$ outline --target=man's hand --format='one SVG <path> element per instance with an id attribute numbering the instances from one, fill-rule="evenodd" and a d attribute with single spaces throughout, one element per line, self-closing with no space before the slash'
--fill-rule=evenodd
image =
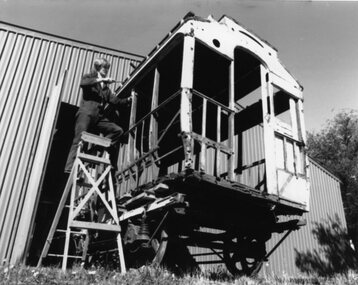
<path id="1" fill-rule="evenodd" d="M 112 78 L 108 77 L 105 78 L 101 78 L 101 81 L 108 84 L 114 83 L 117 81 Z"/>
<path id="2" fill-rule="evenodd" d="M 132 91 L 131 96 L 127 97 L 128 102 L 130 102 L 135 98 L 133 97 L 137 96 L 137 93 L 133 92 Z"/>

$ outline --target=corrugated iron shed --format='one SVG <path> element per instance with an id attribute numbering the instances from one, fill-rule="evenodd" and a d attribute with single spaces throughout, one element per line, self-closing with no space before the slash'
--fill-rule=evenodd
<path id="1" fill-rule="evenodd" d="M 310 179 L 311 187 L 310 191 L 311 195 L 310 200 L 310 212 L 303 215 L 303 218 L 307 220 L 307 225 L 298 230 L 291 233 L 288 237 L 278 248 L 272 255 L 267 263 L 263 267 L 261 274 L 266 275 L 276 275 L 281 276 L 286 273 L 289 277 L 301 273 L 295 263 L 296 257 L 295 249 L 302 254 L 308 251 L 312 252 L 320 248 L 319 243 L 312 233 L 312 231 L 315 227 L 315 223 L 322 223 L 330 217 L 334 219 L 337 215 L 341 223 L 342 229 L 347 229 L 347 226 L 344 211 L 340 188 L 340 180 L 312 159 L 310 159 Z M 279 235 L 275 234 L 267 244 L 268 251 L 279 239 Z"/>
<path id="2" fill-rule="evenodd" d="M 34 216 L 35 208 L 24 208 L 26 195 L 39 195 L 39 193 L 28 193 L 28 182 L 34 167 L 33 160 L 37 150 L 39 135 L 43 122 L 48 96 L 61 75 L 67 68 L 68 74 L 64 87 L 62 101 L 72 105 L 79 105 L 81 95 L 79 85 L 79 81 L 82 74 L 89 71 L 94 58 L 101 56 L 106 58 L 110 61 L 112 66 L 110 75 L 118 80 L 124 80 L 143 58 L 137 55 L 85 43 L 40 32 L 6 23 L 0 21 L 0 66 L 2 71 L 0 75 L 0 213 L 0 259 L 1 263 L 14 262 L 20 257 L 24 249 L 18 247 L 17 240 L 19 236 L 28 237 L 30 224 L 25 229 L 19 227 L 21 219 L 26 215 Z"/>

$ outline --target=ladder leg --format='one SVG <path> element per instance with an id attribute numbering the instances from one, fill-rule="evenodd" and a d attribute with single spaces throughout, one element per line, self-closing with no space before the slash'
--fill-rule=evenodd
<path id="1" fill-rule="evenodd" d="M 66 271 L 67 266 L 68 254 L 69 245 L 70 235 L 70 229 L 68 226 L 66 232 L 66 236 L 64 250 L 62 265 L 62 270 L 65 271 Z"/>
<path id="2" fill-rule="evenodd" d="M 119 258 L 121 271 L 122 274 L 126 273 L 126 269 L 124 257 L 122 244 L 121 235 L 122 234 L 118 233 L 117 238 L 117 242 Z"/>
<path id="3" fill-rule="evenodd" d="M 88 251 L 89 241 L 90 243 L 90 237 L 89 232 L 88 230 L 84 230 L 86 231 L 86 235 L 83 246 L 82 261 L 83 266 L 86 262 L 86 259 Z"/>
<path id="4" fill-rule="evenodd" d="M 71 230 L 70 226 L 73 219 L 74 200 L 75 200 L 76 193 L 77 187 L 76 182 L 78 174 L 78 160 L 76 157 L 73 168 L 72 184 L 72 188 L 70 200 L 70 207 L 68 217 L 68 221 L 66 229 L 66 237 L 65 241 L 63 257 L 62 266 L 62 270 L 65 271 L 67 267 L 68 254 L 70 239 L 71 234 Z"/>
<path id="5" fill-rule="evenodd" d="M 58 207 L 53 221 L 43 249 L 38 262 L 37 267 L 40 267 L 42 264 L 42 260 L 47 256 L 49 248 L 52 242 L 53 237 L 55 232 L 64 207 L 68 196 L 69 191 L 72 185 L 73 181 L 74 168 L 73 168 L 68 178 L 63 195 L 62 196 Z"/>

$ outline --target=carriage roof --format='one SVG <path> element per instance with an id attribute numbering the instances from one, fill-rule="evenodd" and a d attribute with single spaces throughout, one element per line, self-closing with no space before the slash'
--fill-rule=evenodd
<path id="1" fill-rule="evenodd" d="M 116 94 L 128 93 L 130 89 L 136 81 L 136 77 L 152 67 L 158 62 L 158 58 L 166 48 L 179 43 L 176 39 L 181 36 L 190 35 L 205 45 L 231 60 L 234 60 L 234 53 L 236 48 L 241 48 L 246 50 L 258 58 L 266 67 L 270 71 L 288 83 L 298 91 L 293 95 L 302 98 L 302 92 L 303 88 L 299 83 L 288 71 L 282 64 L 278 58 L 276 49 L 265 41 L 261 39 L 252 32 L 245 28 L 235 20 L 225 15 L 217 21 L 210 15 L 206 18 L 201 18 L 189 12 L 147 56 L 139 66 L 125 80 L 122 87 L 117 90 Z"/>

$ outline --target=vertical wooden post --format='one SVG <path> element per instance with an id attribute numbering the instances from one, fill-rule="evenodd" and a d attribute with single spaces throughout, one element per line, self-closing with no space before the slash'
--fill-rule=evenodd
<path id="1" fill-rule="evenodd" d="M 153 150 L 157 146 L 158 142 L 158 121 L 157 119 L 158 115 L 157 113 L 153 113 L 150 118 L 149 135 L 149 151 Z M 152 95 L 151 107 L 151 111 L 155 110 L 158 106 L 159 96 L 159 92 L 160 74 L 158 68 L 156 68 L 154 72 L 154 79 Z M 158 170 L 159 170 L 157 166 L 154 162 L 154 158 L 155 154 L 151 154 L 151 160 L 152 162 L 150 168 L 151 173 L 151 177 L 146 178 L 150 180 L 156 179 L 158 174 Z"/>
<path id="2" fill-rule="evenodd" d="M 299 140 L 298 125 L 298 120 L 296 104 L 295 100 L 292 98 L 289 99 L 290 113 L 292 129 L 292 133 L 293 137 L 295 140 Z M 294 171 L 297 176 L 297 174 L 299 165 L 298 164 L 299 147 L 295 141 L 293 141 L 293 151 L 294 167 Z"/>
<path id="3" fill-rule="evenodd" d="M 306 133 L 304 121 L 303 100 L 299 99 L 297 103 L 298 121 L 298 135 L 301 141 L 303 142 L 305 148 L 306 142 Z M 304 157 L 301 158 L 302 161 L 301 161 L 304 174 L 306 175 L 307 179 L 309 179 L 308 164 L 309 164 L 308 157 L 305 153 L 305 152 L 306 151 L 302 150 L 304 153 Z"/>
<path id="4" fill-rule="evenodd" d="M 137 100 L 136 92 L 133 90 L 131 91 L 132 99 L 131 110 L 130 114 L 129 125 L 129 129 L 131 129 L 134 125 L 136 120 Z M 134 161 L 134 151 L 135 147 L 134 140 L 134 132 L 133 130 L 129 132 L 128 145 L 127 160 L 128 164 L 129 164 Z"/>
<path id="5" fill-rule="evenodd" d="M 205 172 L 206 168 L 206 142 L 201 140 L 200 162 L 200 170 L 201 172 Z M 206 127 L 207 109 L 207 99 L 203 98 L 202 111 L 202 132 L 201 134 L 204 139 L 206 136 Z"/>
<path id="6" fill-rule="evenodd" d="M 117 245 L 118 249 L 119 257 L 121 272 L 122 274 L 126 273 L 126 268 L 124 255 L 123 251 L 123 247 L 121 237 L 121 233 L 117 234 Z"/>
<path id="7" fill-rule="evenodd" d="M 155 147 L 157 146 L 158 134 L 158 122 L 156 118 L 158 114 L 154 113 L 151 116 L 150 120 L 149 133 L 149 150 L 151 150 Z M 154 72 L 154 79 L 152 97 L 151 107 L 151 111 L 155 110 L 158 106 L 159 88 L 160 74 L 157 68 L 156 68 Z"/>
<path id="8" fill-rule="evenodd" d="M 284 135 L 283 137 L 283 147 L 284 163 L 284 168 L 287 172 L 288 168 L 288 163 L 287 159 L 288 161 L 287 148 L 287 139 Z"/>
<path id="9" fill-rule="evenodd" d="M 217 106 L 217 130 L 216 139 L 219 144 L 221 141 L 221 106 Z M 218 177 L 220 176 L 221 162 L 221 149 L 218 147 L 216 147 L 216 176 Z"/>
<path id="10" fill-rule="evenodd" d="M 229 113 L 228 122 L 228 146 L 231 152 L 231 153 L 228 157 L 228 179 L 232 181 L 234 180 L 234 171 L 235 165 L 234 167 L 235 159 L 234 147 L 235 125 L 235 114 L 236 113 L 233 112 Z M 233 59 L 230 64 L 229 77 L 229 108 L 234 111 L 235 101 L 235 76 L 234 69 L 235 63 Z"/>
<path id="11" fill-rule="evenodd" d="M 194 57 L 195 43 L 195 38 L 187 34 L 184 38 L 182 73 L 181 80 L 181 87 L 182 91 L 181 93 L 180 120 L 182 136 L 183 140 L 184 148 L 185 161 L 184 162 L 185 168 L 193 168 L 193 140 L 191 136 L 192 126 L 192 107 L 191 103 L 192 95 L 191 90 L 193 86 Z"/>
<path id="12" fill-rule="evenodd" d="M 143 120 L 141 126 L 141 132 L 140 147 L 140 155 L 141 157 L 144 153 L 144 145 L 143 147 L 144 141 L 144 134 L 145 124 L 145 120 Z"/>
<path id="13" fill-rule="evenodd" d="M 135 156 L 135 140 L 137 127 L 135 130 L 130 131 L 128 135 L 129 135 L 128 142 L 127 163 L 129 165 L 134 162 Z M 133 89 L 131 92 L 132 97 L 132 101 L 130 117 L 129 122 L 129 129 L 131 129 L 135 124 L 136 119 L 137 101 L 137 94 Z M 132 178 L 133 178 L 133 175 L 130 175 L 130 179 Z M 132 170 L 130 168 L 129 172 L 131 173 Z M 132 181 L 130 180 L 130 185 L 132 184 Z"/>
<path id="14" fill-rule="evenodd" d="M 298 129 L 298 118 L 297 114 L 296 103 L 294 99 L 293 98 L 289 98 L 290 115 L 291 121 L 292 131 L 293 137 L 295 140 L 299 140 Z"/>
<path id="15" fill-rule="evenodd" d="M 261 79 L 262 101 L 264 136 L 265 161 L 266 171 L 266 185 L 268 193 L 278 195 L 277 178 L 276 172 L 275 151 L 275 142 L 274 125 L 275 120 L 274 113 L 272 95 L 273 97 L 273 88 L 269 76 L 269 71 L 261 64 Z"/>
<path id="16" fill-rule="evenodd" d="M 303 100 L 299 99 L 297 103 L 298 121 L 298 127 L 299 137 L 306 145 L 306 133 L 304 121 L 304 115 L 303 104 Z"/>

